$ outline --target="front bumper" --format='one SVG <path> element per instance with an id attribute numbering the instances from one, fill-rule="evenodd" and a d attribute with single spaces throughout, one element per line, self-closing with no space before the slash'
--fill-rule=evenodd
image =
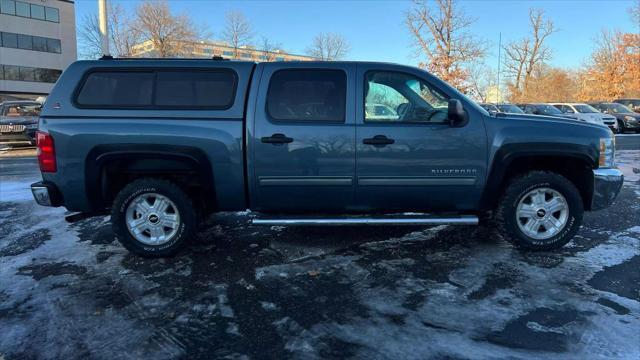
<path id="1" fill-rule="evenodd" d="M 593 170 L 594 178 L 594 183 L 593 194 L 591 204 L 591 210 L 599 210 L 610 206 L 614 201 L 621 189 L 623 183 L 624 177 L 621 171 L 616 168 L 604 168 Z"/>
<path id="2" fill-rule="evenodd" d="M 62 205 L 62 198 L 59 191 L 56 186 L 48 182 L 38 182 L 31 185 L 32 194 L 35 200 L 39 205 L 53 207 L 57 207 Z"/>

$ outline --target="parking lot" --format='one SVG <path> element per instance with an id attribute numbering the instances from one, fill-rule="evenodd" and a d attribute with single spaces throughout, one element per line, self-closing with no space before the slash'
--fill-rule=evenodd
<path id="1" fill-rule="evenodd" d="M 626 177 L 622 192 L 613 207 L 587 215 L 577 237 L 560 252 L 530 253 L 515 250 L 495 233 L 483 228 L 442 226 L 429 228 L 417 227 L 262 228 L 247 225 L 252 213 L 225 213 L 208 218 L 195 244 L 175 258 L 150 260 L 131 255 L 114 240 L 107 217 L 94 218 L 68 225 L 64 220 L 65 209 L 36 206 L 27 187 L 40 177 L 34 157 L 8 157 L 4 150 L 0 163 L 0 359 L 45 358 L 308 358 L 486 358 L 640 358 L 640 155 L 640 135 L 617 136 L 617 160 Z"/>

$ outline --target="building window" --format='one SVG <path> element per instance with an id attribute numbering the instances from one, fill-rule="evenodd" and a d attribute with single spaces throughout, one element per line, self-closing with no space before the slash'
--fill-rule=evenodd
<path id="1" fill-rule="evenodd" d="M 4 70 L 4 76 L 5 80 L 19 80 L 19 66 L 9 65 L 5 65 L 3 66 Z"/>
<path id="2" fill-rule="evenodd" d="M 35 69 L 31 67 L 20 67 L 19 70 L 19 80 L 24 81 L 35 81 Z"/>
<path id="3" fill-rule="evenodd" d="M 13 48 L 17 48 L 18 46 L 17 34 L 9 33 L 1 33 L 2 37 L 2 47 Z"/>
<path id="4" fill-rule="evenodd" d="M 55 8 L 13 0 L 0 0 L 0 13 L 8 15 L 11 15 L 34 19 L 59 23 L 59 10 Z"/>
<path id="5" fill-rule="evenodd" d="M 278 61 L 285 61 L 284 57 L 276 57 L 275 60 Z"/>
<path id="6" fill-rule="evenodd" d="M 25 17 L 29 18 L 31 16 L 30 7 L 30 3 L 16 2 L 15 5 L 16 11 L 16 15 L 18 16 Z"/>
<path id="7" fill-rule="evenodd" d="M 11 15 L 15 15 L 16 14 L 15 7 L 15 2 L 12 0 L 0 0 L 0 12 L 3 14 Z"/>
<path id="8" fill-rule="evenodd" d="M 210 48 L 204 48 L 203 51 L 203 53 L 208 54 L 212 54 L 212 49 Z"/>
<path id="9" fill-rule="evenodd" d="M 57 53 L 61 53 L 61 41 L 58 39 L 47 38 L 22 34 L 18 34 L 2 32 L 0 38 L 0 47 L 15 48 L 45 52 Z"/>
<path id="10" fill-rule="evenodd" d="M 231 51 L 223 51 L 223 56 L 232 56 L 235 54 Z"/>
<path id="11" fill-rule="evenodd" d="M 47 38 L 47 50 L 48 52 L 57 53 L 61 53 L 61 41 L 58 39 Z"/>
<path id="12" fill-rule="evenodd" d="M 0 79 L 4 78 L 5 80 L 39 82 L 55 83 L 61 74 L 62 70 L 39 68 L 17 66 L 15 65 L 0 65 Z"/>
<path id="13" fill-rule="evenodd" d="M 32 50 L 33 48 L 33 40 L 32 36 L 21 34 L 17 34 L 18 43 L 18 47 L 19 49 Z"/>
<path id="14" fill-rule="evenodd" d="M 47 50 L 47 38 L 39 37 L 34 35 L 33 40 L 33 50 L 36 51 L 46 52 Z"/>
<path id="15" fill-rule="evenodd" d="M 31 17 L 35 19 L 41 20 L 45 20 L 45 10 L 44 6 L 39 5 L 31 4 Z"/>
<path id="16" fill-rule="evenodd" d="M 59 11 L 57 8 L 45 7 L 45 16 L 47 21 L 59 23 Z"/>

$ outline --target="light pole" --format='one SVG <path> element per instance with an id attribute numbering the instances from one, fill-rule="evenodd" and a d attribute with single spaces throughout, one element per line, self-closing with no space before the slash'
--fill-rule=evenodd
<path id="1" fill-rule="evenodd" d="M 107 18 L 108 20 L 107 5 L 107 0 L 98 0 L 99 14 L 99 28 L 101 39 L 102 55 L 106 57 L 110 56 L 109 46 L 108 23 Z"/>

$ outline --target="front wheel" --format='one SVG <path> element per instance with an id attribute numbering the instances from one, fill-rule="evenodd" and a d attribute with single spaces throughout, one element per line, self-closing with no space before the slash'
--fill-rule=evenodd
<path id="1" fill-rule="evenodd" d="M 114 201 L 111 213 L 111 220 L 114 233 L 116 237 L 123 246 L 133 253 L 147 257 L 156 257 L 173 255 L 183 248 L 195 234 L 197 225 L 197 217 L 190 198 L 176 185 L 166 180 L 151 178 L 145 178 L 136 180 L 127 185 L 119 192 Z"/>
<path id="2" fill-rule="evenodd" d="M 582 199 L 578 190 L 569 180 L 559 174 L 545 171 L 533 171 L 515 179 L 509 184 L 498 205 L 496 213 L 496 224 L 506 240 L 521 248 L 533 250 L 548 250 L 557 249 L 563 246 L 573 238 L 579 229 L 584 212 Z"/>

